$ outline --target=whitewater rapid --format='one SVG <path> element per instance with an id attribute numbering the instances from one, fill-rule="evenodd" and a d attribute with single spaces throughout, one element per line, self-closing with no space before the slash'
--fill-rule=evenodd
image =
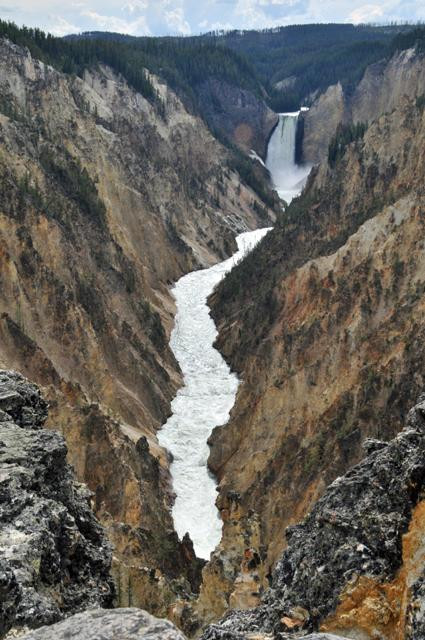
<path id="1" fill-rule="evenodd" d="M 216 327 L 209 313 L 207 299 L 215 287 L 228 271 L 250 251 L 270 229 L 262 229 L 244 233 L 237 237 L 238 251 L 229 259 L 210 268 L 189 273 L 178 281 L 172 291 L 176 301 L 177 312 L 170 342 L 171 348 L 183 372 L 184 385 L 178 392 L 171 405 L 172 415 L 158 433 L 159 444 L 172 452 L 171 476 L 176 497 L 172 512 L 175 528 L 180 538 L 189 532 L 197 556 L 207 559 L 220 540 L 222 525 L 215 502 L 217 496 L 215 479 L 207 468 L 209 449 L 207 441 L 214 427 L 227 423 L 234 403 L 239 382 L 213 344 L 217 335 Z"/>

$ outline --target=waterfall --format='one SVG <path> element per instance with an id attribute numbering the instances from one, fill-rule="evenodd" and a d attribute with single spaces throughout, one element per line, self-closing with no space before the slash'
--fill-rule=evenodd
<path id="1" fill-rule="evenodd" d="M 301 191 L 311 167 L 304 166 L 300 166 L 295 163 L 295 154 L 296 138 L 298 119 L 300 111 L 292 113 L 285 113 L 279 114 L 279 121 L 271 137 L 268 145 L 266 161 L 266 166 L 271 175 L 273 183 L 280 197 L 288 203 Z"/>

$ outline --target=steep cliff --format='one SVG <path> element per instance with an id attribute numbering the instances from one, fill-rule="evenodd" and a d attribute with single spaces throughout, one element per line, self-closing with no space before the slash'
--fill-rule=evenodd
<path id="1" fill-rule="evenodd" d="M 278 119 L 277 115 L 267 107 L 266 103 L 258 97 L 254 93 L 211 77 L 198 87 L 197 93 L 203 114 L 213 129 L 219 132 L 246 152 L 253 150 L 261 157 L 265 159 L 267 148 L 267 143 Z"/>
<path id="2" fill-rule="evenodd" d="M 274 571 L 272 587 L 263 597 L 261 606 L 250 611 L 232 611 L 220 624 L 211 626 L 202 636 L 204 640 L 241 640 L 254 637 L 258 639 L 300 637 L 308 630 L 330 631 L 341 637 L 392 640 L 422 638 L 425 632 L 421 595 L 425 573 L 424 527 L 425 449 L 425 395 L 421 395 L 418 403 L 408 414 L 406 426 L 396 438 L 388 443 L 376 440 L 366 440 L 364 444 L 368 454 L 364 460 L 330 485 L 303 522 L 286 530 L 287 546 Z"/>
<path id="3" fill-rule="evenodd" d="M 344 91 L 340 84 L 329 87 L 313 104 L 310 110 L 302 115 L 304 123 L 303 152 L 302 157 L 305 162 L 315 164 L 326 159 L 329 144 L 336 132 L 339 125 L 347 123 L 369 123 L 386 113 L 391 113 L 405 96 L 414 99 L 425 93 L 425 74 L 424 55 L 411 48 L 397 53 L 388 60 L 383 60 L 367 67 L 362 79 L 352 92 Z"/>
<path id="4" fill-rule="evenodd" d="M 233 251 L 235 232 L 267 223 L 268 209 L 229 166 L 229 153 L 212 136 L 200 119 L 188 113 L 179 99 L 157 78 L 151 77 L 161 101 L 153 105 L 105 67 L 86 72 L 84 78 L 63 74 L 32 58 L 28 51 L 0 40 L 0 365 L 20 370 L 42 386 L 51 406 L 48 425 L 61 429 L 69 447 L 69 459 L 79 476 L 95 493 L 95 509 L 115 545 L 115 565 L 119 603 L 143 605 L 162 613 L 173 596 L 168 580 L 183 579 L 182 590 L 197 589 L 200 568 L 189 541 L 178 542 L 169 511 L 171 500 L 167 459 L 157 444 L 155 432 L 170 412 L 170 402 L 181 382 L 179 368 L 167 344 L 175 306 L 168 286 L 186 271 L 215 262 Z"/>
<path id="5" fill-rule="evenodd" d="M 91 493 L 82 485 L 76 482 L 66 459 L 67 449 L 64 440 L 59 434 L 42 429 L 47 416 L 47 406 L 37 387 L 15 372 L 0 370 L 0 631 L 0 638 L 11 629 L 33 628 L 52 623 L 87 607 L 111 606 L 114 593 L 110 572 L 112 553 L 104 531 L 95 518 L 89 504 Z"/>
<path id="6" fill-rule="evenodd" d="M 422 236 L 424 231 L 425 119 L 422 103 L 401 98 L 397 109 L 371 123 L 363 138 L 346 145 L 333 167 L 324 163 L 313 171 L 303 195 L 292 203 L 277 225 L 256 250 L 224 280 L 212 298 L 214 316 L 220 327 L 219 348 L 243 379 L 229 425 L 215 430 L 211 438 L 210 466 L 220 479 L 219 505 L 227 514 L 229 499 L 238 505 L 230 525 L 239 529 L 240 549 L 230 545 L 224 532 L 222 545 L 216 550 L 214 572 L 211 566 L 200 597 L 208 590 L 207 584 L 227 578 L 224 600 L 237 602 L 237 586 L 244 575 L 244 549 L 257 556 L 251 567 L 251 584 L 257 583 L 258 598 L 265 583 L 263 579 L 284 548 L 283 527 L 302 517 L 331 481 L 361 457 L 361 445 L 366 437 L 392 438 L 401 427 L 405 413 L 424 384 L 423 375 L 424 302 L 425 270 Z M 255 539 L 252 535 L 255 520 L 257 529 Z"/>

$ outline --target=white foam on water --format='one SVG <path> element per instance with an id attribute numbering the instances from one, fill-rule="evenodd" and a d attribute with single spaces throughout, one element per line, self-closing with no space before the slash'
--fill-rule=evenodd
<path id="1" fill-rule="evenodd" d="M 261 229 L 255 231 L 243 233 L 237 237 L 238 252 L 229 259 L 210 268 L 189 273 L 178 280 L 172 291 L 176 300 L 177 312 L 170 342 L 171 348 L 183 372 L 184 384 L 171 404 L 172 414 L 158 434 L 159 443 L 173 454 L 171 473 L 176 497 L 172 512 L 175 528 L 180 538 L 189 531 L 197 556 L 207 559 L 220 540 L 222 525 L 215 502 L 217 496 L 215 479 L 207 468 L 209 449 L 207 441 L 214 427 L 227 423 L 234 403 L 239 382 L 237 376 L 231 371 L 219 352 L 212 346 L 218 333 L 209 312 L 206 300 L 215 287 L 228 271 L 250 251 L 270 229 Z"/>
<path id="2" fill-rule="evenodd" d="M 237 239 L 238 251 L 233 257 L 210 268 L 190 273 L 182 277 L 173 288 L 177 309 L 174 328 L 171 335 L 170 346 L 183 372 L 184 384 L 171 404 L 172 414 L 158 434 L 159 443 L 172 453 L 171 473 L 176 497 L 172 512 L 175 528 L 180 538 L 189 533 L 198 557 L 209 559 L 210 554 L 220 541 L 222 525 L 215 502 L 217 496 L 215 479 L 208 470 L 207 463 L 209 452 L 207 440 L 215 426 L 226 424 L 234 403 L 239 382 L 213 344 L 217 335 L 216 327 L 209 313 L 207 298 L 229 270 L 249 252 L 270 229 L 263 229 L 240 234 Z M 296 129 L 299 112 L 279 114 L 279 122 L 269 142 L 266 164 L 279 195 L 288 203 L 300 192 L 311 167 L 300 167 L 295 164 Z"/>

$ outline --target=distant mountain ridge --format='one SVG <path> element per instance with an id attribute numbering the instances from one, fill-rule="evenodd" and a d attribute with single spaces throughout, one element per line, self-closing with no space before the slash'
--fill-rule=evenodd
<path id="1" fill-rule="evenodd" d="M 407 24 L 379 26 L 330 23 L 324 24 L 293 25 L 271 29 L 242 31 L 238 30 L 210 32 L 199 36 L 173 37 L 139 37 L 103 32 L 90 32 L 66 37 L 71 40 L 81 38 L 115 40 L 148 47 L 150 43 L 190 46 L 208 43 L 233 51 L 246 60 L 251 67 L 252 73 L 264 87 L 269 105 L 276 111 L 289 111 L 297 109 L 316 92 L 320 92 L 339 81 L 346 87 L 353 87 L 360 79 L 366 67 L 390 54 L 394 38 L 413 31 L 415 26 Z"/>

